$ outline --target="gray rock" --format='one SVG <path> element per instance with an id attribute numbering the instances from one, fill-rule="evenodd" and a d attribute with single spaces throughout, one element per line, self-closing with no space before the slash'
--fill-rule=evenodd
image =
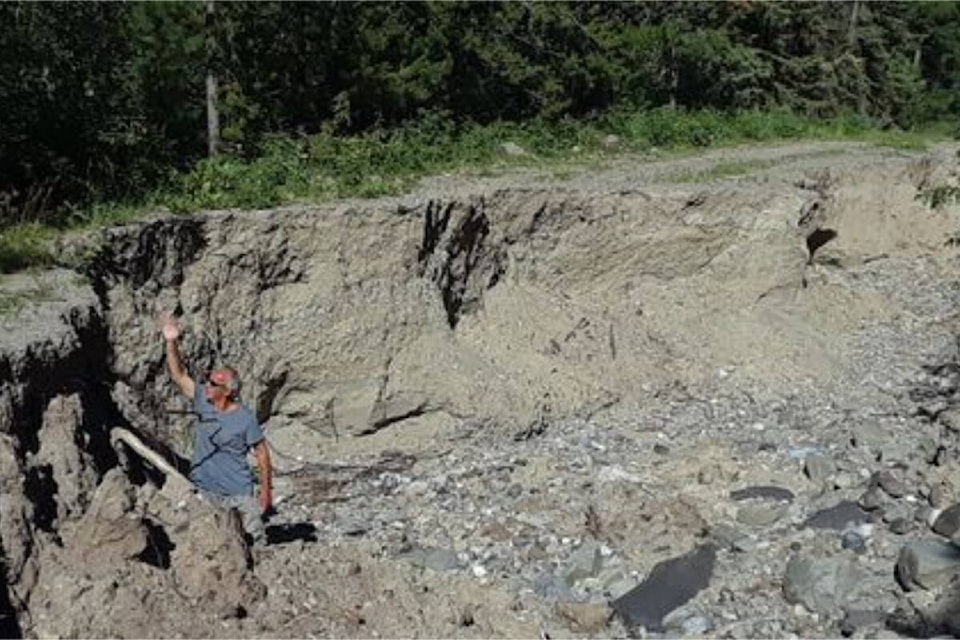
<path id="1" fill-rule="evenodd" d="M 960 530 L 960 504 L 949 507 L 945 510 L 937 517 L 932 526 L 932 530 L 939 535 L 950 538 Z"/>
<path id="2" fill-rule="evenodd" d="M 803 523 L 801 527 L 820 529 L 831 529 L 841 531 L 868 521 L 868 513 L 855 503 L 851 501 L 842 501 L 834 506 L 820 511 L 812 515 Z"/>
<path id="3" fill-rule="evenodd" d="M 879 424 L 864 424 L 857 427 L 856 432 L 852 435 L 851 442 L 855 447 L 867 449 L 877 462 L 906 459 L 912 448 L 909 441 L 899 436 L 892 428 Z"/>
<path id="4" fill-rule="evenodd" d="M 938 509 L 947 509 L 951 501 L 950 493 L 947 488 L 939 484 L 931 489 L 928 500 L 931 506 Z"/>
<path id="5" fill-rule="evenodd" d="M 901 474 L 893 470 L 887 469 L 874 474 L 871 480 L 871 484 L 875 484 L 891 497 L 896 498 L 903 497 L 907 492 L 906 486 L 902 479 Z"/>
<path id="6" fill-rule="evenodd" d="M 725 524 L 721 524 L 711 528 L 710 533 L 711 539 L 717 543 L 719 547 L 741 552 L 748 552 L 755 548 L 756 544 L 749 536 L 729 525 Z"/>
<path id="7" fill-rule="evenodd" d="M 663 618 L 663 627 L 670 633 L 678 632 L 684 636 L 702 636 L 714 629 L 714 625 L 711 619 L 699 611 L 683 607 L 672 612 Z"/>
<path id="8" fill-rule="evenodd" d="M 672 611 L 687 602 L 700 591 L 709 585 L 716 560 L 716 547 L 708 544 L 700 547 L 688 554 L 658 563 L 652 570 L 645 581 L 612 603 L 614 610 L 629 629 L 643 627 L 650 631 L 663 632 L 663 618 Z"/>
<path id="9" fill-rule="evenodd" d="M 899 517 L 889 522 L 889 529 L 893 534 L 902 535 L 908 533 L 913 529 L 913 522 L 907 518 Z"/>
<path id="10" fill-rule="evenodd" d="M 857 425 L 851 439 L 853 446 L 876 450 L 881 450 L 887 445 L 890 439 L 890 435 L 881 425 L 871 423 L 865 424 Z"/>
<path id="11" fill-rule="evenodd" d="M 908 591 L 918 588 L 925 589 L 934 589 L 947 583 L 956 575 L 960 574 L 960 550 L 955 545 L 938 540 L 918 540 L 905 545 L 901 550 L 896 566 L 896 577 L 900 585 Z"/>
<path id="12" fill-rule="evenodd" d="M 614 134 L 608 134 L 603 138 L 602 143 L 603 148 L 607 150 L 615 150 L 621 146 L 621 138 Z"/>
<path id="13" fill-rule="evenodd" d="M 755 539 L 749 536 L 742 536 L 733 541 L 732 546 L 732 550 L 742 553 L 749 553 L 755 550 L 757 546 L 757 543 Z"/>
<path id="14" fill-rule="evenodd" d="M 452 550 L 439 548 L 418 547 L 402 553 L 398 557 L 416 566 L 427 568 L 439 573 L 454 571 L 460 567 L 460 562 L 456 553 Z"/>
<path id="15" fill-rule="evenodd" d="M 806 458 L 804 465 L 804 472 L 807 478 L 817 484 L 821 484 L 830 480 L 836 470 L 836 465 L 834 461 L 831 457 L 824 455 L 814 455 Z"/>
<path id="16" fill-rule="evenodd" d="M 340 531 L 344 536 L 357 537 L 364 535 L 370 528 L 366 522 L 356 518 L 349 518 L 340 523 Z"/>
<path id="17" fill-rule="evenodd" d="M 854 531 L 848 531 L 843 534 L 841 538 L 841 544 L 842 548 L 858 552 L 866 549 L 866 542 L 862 535 Z"/>
<path id="18" fill-rule="evenodd" d="M 505 142 L 497 146 L 497 152 L 501 155 L 509 157 L 520 157 L 528 155 L 528 151 L 519 145 L 513 142 Z"/>
<path id="19" fill-rule="evenodd" d="M 854 609 L 846 611 L 840 626 L 841 633 L 845 638 L 854 635 L 858 629 L 871 626 L 883 624 L 886 618 L 886 613 L 882 611 Z"/>
<path id="20" fill-rule="evenodd" d="M 860 497 L 856 503 L 866 511 L 873 511 L 878 509 L 883 506 L 885 499 L 882 491 L 878 487 L 874 486 L 866 490 Z"/>
<path id="21" fill-rule="evenodd" d="M 947 585 L 937 590 L 937 594 L 924 594 L 919 597 L 907 598 L 908 602 L 894 610 L 885 621 L 887 627 L 898 632 L 903 636 L 923 638 L 960 638 L 960 614 L 957 604 L 960 599 L 960 581 L 954 580 Z"/>
<path id="22" fill-rule="evenodd" d="M 920 413 L 929 416 L 939 418 L 939 415 L 946 411 L 948 407 L 947 401 L 941 397 L 936 397 L 927 400 L 919 404 L 918 408 Z"/>
<path id="23" fill-rule="evenodd" d="M 825 614 L 834 613 L 852 593 L 861 579 L 855 564 L 848 557 L 814 558 L 795 555 L 789 560 L 783 579 L 783 592 L 786 600 L 792 604 L 799 603 L 812 611 Z"/>
<path id="24" fill-rule="evenodd" d="M 886 509 L 883 512 L 882 520 L 887 523 L 893 522 L 894 520 L 901 519 L 912 519 L 913 509 L 907 504 L 897 503 L 891 505 Z"/>
<path id="25" fill-rule="evenodd" d="M 623 568 L 613 567 L 607 567 L 600 571 L 596 578 L 599 583 L 604 589 L 609 590 L 610 585 L 618 583 L 626 578 Z"/>
<path id="26" fill-rule="evenodd" d="M 781 502 L 792 502 L 794 499 L 794 494 L 789 490 L 778 486 L 762 485 L 758 485 L 731 491 L 729 496 L 735 501 L 741 501 L 754 499 L 758 499 Z"/>
<path id="27" fill-rule="evenodd" d="M 940 512 L 927 505 L 920 505 L 914 512 L 914 521 L 920 523 L 931 526 L 938 516 Z"/>
<path id="28" fill-rule="evenodd" d="M 605 588 L 611 599 L 617 599 L 621 597 L 637 586 L 637 581 L 629 577 L 625 577 L 618 580 L 613 581 L 606 585 Z"/>
<path id="29" fill-rule="evenodd" d="M 787 509 L 784 505 L 758 504 L 747 504 L 743 505 L 738 509 L 736 518 L 738 522 L 751 526 L 768 526 L 773 524 L 782 518 L 785 514 Z"/>
<path id="30" fill-rule="evenodd" d="M 804 446 L 792 447 L 787 450 L 788 457 L 795 460 L 800 460 L 812 455 L 817 454 L 821 451 L 820 447 L 812 445 L 806 445 Z"/>
<path id="31" fill-rule="evenodd" d="M 544 573 L 539 575 L 534 579 L 533 586 L 533 591 L 542 597 L 549 599 L 556 600 L 567 599 L 570 595 L 570 589 L 566 582 L 561 578 L 551 573 Z"/>
<path id="32" fill-rule="evenodd" d="M 940 453 L 943 448 L 936 439 L 928 437 L 922 437 L 916 446 L 926 464 L 935 464 Z"/>
<path id="33" fill-rule="evenodd" d="M 702 636 L 710 632 L 714 629 L 714 625 L 711 619 L 703 615 L 693 615 L 683 620 L 680 625 L 680 629 L 685 636 Z"/>
<path id="34" fill-rule="evenodd" d="M 848 471 L 838 471 L 833 477 L 833 483 L 836 488 L 843 489 L 851 489 L 857 486 L 861 483 L 861 478 L 852 472 Z"/>
<path id="35" fill-rule="evenodd" d="M 572 586 L 584 579 L 596 577 L 602 569 L 603 560 L 599 544 L 594 541 L 587 541 L 572 554 L 562 575 L 567 585 Z"/>

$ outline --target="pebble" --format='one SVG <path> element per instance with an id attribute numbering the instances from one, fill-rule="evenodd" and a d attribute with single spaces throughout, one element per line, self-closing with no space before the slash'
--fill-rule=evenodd
<path id="1" fill-rule="evenodd" d="M 856 503 L 849 501 L 842 501 L 831 507 L 819 511 L 807 518 L 802 524 L 803 528 L 830 529 L 841 531 L 868 521 L 868 514 Z"/>
<path id="2" fill-rule="evenodd" d="M 843 534 L 841 538 L 841 545 L 843 549 L 847 549 L 858 552 L 865 550 L 866 546 L 866 543 L 864 539 L 859 533 L 852 531 L 848 531 Z"/>
<path id="3" fill-rule="evenodd" d="M 861 495 L 857 502 L 858 505 L 867 511 L 873 511 L 878 509 L 883 506 L 885 499 L 879 488 L 874 486 L 870 488 Z"/>
<path id="4" fill-rule="evenodd" d="M 807 478 L 816 484 L 821 484 L 829 480 L 833 475 L 836 469 L 836 465 L 830 457 L 824 455 L 816 454 L 806 458 L 804 464 L 804 472 Z"/>
<path id="5" fill-rule="evenodd" d="M 891 532 L 898 535 L 902 535 L 910 532 L 913 528 L 913 522 L 909 519 L 901 517 L 892 520 L 889 524 L 889 528 Z"/>
<path id="6" fill-rule="evenodd" d="M 870 484 L 876 483 L 885 493 L 894 498 L 899 498 L 904 496 L 907 492 L 906 487 L 899 474 L 891 470 L 885 470 L 875 473 Z"/>

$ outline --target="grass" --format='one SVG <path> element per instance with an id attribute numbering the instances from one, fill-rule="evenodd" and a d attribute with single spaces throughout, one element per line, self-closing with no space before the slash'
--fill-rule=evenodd
<path id="1" fill-rule="evenodd" d="M 755 170 L 767 168 L 775 165 L 777 161 L 769 160 L 749 160 L 745 161 L 735 161 L 721 162 L 703 171 L 683 173 L 676 177 L 675 181 L 680 183 L 695 182 L 704 182 L 748 174 Z"/>
<path id="2" fill-rule="evenodd" d="M 55 262 L 50 245 L 57 232 L 52 228 L 35 223 L 26 223 L 0 230 L 0 273 L 8 273 L 36 266 L 49 266 Z"/>
<path id="3" fill-rule="evenodd" d="M 949 137 L 948 124 L 913 132 L 881 130 L 864 118 L 846 117 L 825 122 L 784 111 L 725 113 L 713 111 L 687 112 L 659 109 L 650 111 L 616 111 L 591 120 L 550 122 L 538 119 L 522 123 L 497 122 L 486 125 L 457 125 L 436 115 L 425 115 L 419 122 L 400 129 L 343 137 L 327 131 L 308 137 L 275 136 L 266 141 L 259 157 L 249 161 L 227 156 L 203 160 L 189 173 L 174 175 L 164 187 L 133 203 L 102 202 L 78 212 L 59 230 L 28 224 L 0 231 L 0 273 L 54 263 L 49 240 L 69 229 L 110 225 L 134 220 L 158 209 L 184 214 L 207 209 L 233 208 L 254 209 L 299 202 L 313 203 L 348 197 L 374 197 L 408 192 L 422 176 L 452 172 L 491 175 L 517 167 L 535 167 L 562 177 L 580 168 L 595 169 L 604 159 L 620 153 L 687 153 L 705 148 L 754 142 L 799 139 L 852 140 L 904 149 L 923 149 L 931 141 Z M 760 166 L 745 162 L 721 164 L 689 180 L 702 180 L 740 174 Z M 527 153 L 515 156 L 503 153 L 501 147 L 506 141 L 521 146 Z M 617 145 L 604 145 L 605 136 L 617 135 Z"/>

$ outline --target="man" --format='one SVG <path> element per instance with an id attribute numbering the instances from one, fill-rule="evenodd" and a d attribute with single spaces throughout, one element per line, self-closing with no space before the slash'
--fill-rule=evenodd
<path id="1" fill-rule="evenodd" d="M 216 505 L 226 509 L 237 508 L 241 514 L 245 531 L 252 537 L 254 546 L 261 547 L 267 542 L 261 513 L 269 512 L 272 500 L 271 484 L 272 468 L 268 445 L 254 413 L 239 401 L 240 379 L 235 369 L 225 367 L 211 371 L 199 385 L 188 375 L 179 352 L 178 341 L 181 334 L 179 326 L 173 318 L 165 314 L 161 319 L 166 348 L 166 362 L 171 378 L 184 394 L 193 400 L 198 419 L 195 426 L 193 459 L 191 466 L 190 479 L 200 490 L 203 496 Z M 246 457 L 251 448 L 255 451 L 260 477 L 259 505 L 254 495 L 252 475 Z"/>

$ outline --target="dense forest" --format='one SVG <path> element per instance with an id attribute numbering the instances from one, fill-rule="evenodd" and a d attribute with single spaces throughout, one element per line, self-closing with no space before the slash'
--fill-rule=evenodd
<path id="1" fill-rule="evenodd" d="M 960 4 L 945 2 L 571 2 L 373 2 L 208 2 L 155 3 L 0 2 L 0 226 L 31 220 L 58 222 L 89 202 L 134 198 L 179 175 L 189 174 L 210 153 L 252 161 L 280 134 L 291 140 L 319 133 L 340 137 L 396 129 L 427 120 L 451 128 L 501 122 L 587 120 L 615 110 L 757 112 L 779 109 L 817 118 L 860 117 L 882 127 L 911 128 L 930 121 L 957 120 L 960 113 Z"/>

